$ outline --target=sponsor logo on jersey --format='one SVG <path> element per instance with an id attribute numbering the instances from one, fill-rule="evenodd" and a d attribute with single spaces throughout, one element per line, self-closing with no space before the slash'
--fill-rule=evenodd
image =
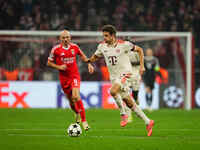
<path id="1" fill-rule="evenodd" d="M 64 58 L 62 59 L 63 63 L 67 64 L 71 64 L 74 63 L 74 57 L 70 57 L 68 58 Z"/>

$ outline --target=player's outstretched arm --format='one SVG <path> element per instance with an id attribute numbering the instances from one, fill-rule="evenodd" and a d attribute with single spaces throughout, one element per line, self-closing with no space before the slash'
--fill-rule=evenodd
<path id="1" fill-rule="evenodd" d="M 85 55 L 83 51 L 80 51 L 80 57 L 82 61 L 87 63 L 88 61 L 88 57 Z"/>
<path id="2" fill-rule="evenodd" d="M 100 58 L 94 54 L 94 55 L 91 56 L 87 61 L 89 64 L 91 62 L 92 63 L 98 60 Z"/>
<path id="3" fill-rule="evenodd" d="M 140 47 L 135 45 L 135 52 L 136 50 L 139 54 L 140 62 L 140 74 L 142 75 L 143 74 L 145 70 L 144 63 L 144 56 L 143 49 Z"/>
<path id="4" fill-rule="evenodd" d="M 96 59 L 97 61 L 99 57 L 94 54 L 95 55 L 93 55 L 89 58 L 87 58 L 85 62 L 88 63 L 88 69 L 89 73 L 93 73 L 94 71 L 94 67 L 90 64 L 96 61 Z"/>
<path id="5" fill-rule="evenodd" d="M 89 73 L 93 73 L 94 72 L 94 68 L 91 64 L 92 63 L 96 61 L 96 59 L 97 61 L 99 57 L 95 56 L 97 55 L 92 55 L 89 59 L 88 58 L 86 62 L 88 63 L 88 67 Z M 90 67 L 92 66 L 92 68 Z"/>
<path id="6" fill-rule="evenodd" d="M 88 70 L 91 75 L 94 71 L 94 68 L 92 64 L 91 63 L 90 64 L 88 60 L 89 60 L 85 54 L 81 51 L 81 53 L 80 57 L 83 62 L 88 63 Z"/>
<path id="7" fill-rule="evenodd" d="M 64 70 L 62 71 L 66 70 L 67 66 L 65 64 L 61 65 L 58 65 L 53 62 L 49 60 L 47 62 L 47 66 L 51 67 L 58 70 Z"/>

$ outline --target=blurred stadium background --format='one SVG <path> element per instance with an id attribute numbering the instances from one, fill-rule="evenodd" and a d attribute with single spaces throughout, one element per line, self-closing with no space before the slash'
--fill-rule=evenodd
<path id="1" fill-rule="evenodd" d="M 90 149 L 153 149 L 198 149 L 200 146 L 200 116 L 199 118 L 200 99 L 200 0 L 52 0 L 0 0 L 0 109 L 0 144 L 0 149 Z M 50 109 L 53 108 L 69 108 L 69 105 L 62 91 L 58 81 L 58 75 L 56 71 L 46 66 L 47 58 L 51 49 L 58 41 L 58 36 L 61 30 L 66 29 L 72 31 L 72 41 L 78 44 L 88 57 L 95 52 L 98 42 L 102 40 L 100 31 L 102 26 L 106 24 L 110 24 L 115 25 L 120 34 L 119 35 L 120 39 L 129 37 L 145 50 L 152 47 L 155 56 L 159 59 L 161 69 L 157 74 L 152 104 L 148 107 L 145 98 L 144 86 L 142 82 L 139 95 L 140 99 L 140 107 L 144 109 L 150 107 L 154 110 L 153 113 L 145 112 L 156 121 L 153 137 L 147 139 L 143 122 L 134 116 L 134 122 L 123 129 L 119 128 L 119 113 L 116 109 L 116 105 L 109 93 L 110 86 L 107 69 L 103 58 L 95 64 L 95 74 L 89 75 L 85 64 L 78 61 L 79 69 L 82 78 L 81 91 L 81 97 L 86 108 L 91 108 L 86 111 L 88 121 L 92 127 L 91 132 L 85 133 L 77 140 L 64 136 L 65 129 L 74 120 L 72 112 L 68 109 Z M 8 109 L 10 108 L 31 108 L 29 109 Z M 188 112 L 183 108 L 192 109 Z"/>

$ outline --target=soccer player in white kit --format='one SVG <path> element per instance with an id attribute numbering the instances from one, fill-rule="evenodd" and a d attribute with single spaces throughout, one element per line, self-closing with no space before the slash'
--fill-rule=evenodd
<path id="1" fill-rule="evenodd" d="M 118 105 L 121 113 L 122 119 L 121 123 L 127 123 L 127 120 L 126 113 L 123 106 L 122 99 L 130 109 L 136 113 L 140 118 L 144 120 L 148 134 L 146 135 L 151 136 L 152 134 L 152 130 L 154 123 L 154 121 L 149 119 L 144 113 L 141 109 L 136 103 L 130 95 L 130 90 L 129 85 L 131 81 L 132 77 L 132 68 L 129 57 L 128 53 L 132 50 L 137 51 L 140 55 L 140 57 L 143 57 L 143 52 L 141 48 L 136 46 L 131 43 L 127 41 L 118 40 L 116 37 L 116 30 L 114 26 L 110 25 L 105 25 L 102 30 L 103 34 L 104 42 L 100 43 L 95 53 L 88 59 L 88 63 L 90 62 L 94 62 L 100 58 L 100 57 L 104 57 L 108 70 L 110 74 L 110 78 L 112 85 L 110 92 L 113 97 Z M 140 73 L 144 71 L 144 67 L 145 66 L 141 65 L 140 69 Z M 143 64 L 142 60 L 139 64 Z"/>

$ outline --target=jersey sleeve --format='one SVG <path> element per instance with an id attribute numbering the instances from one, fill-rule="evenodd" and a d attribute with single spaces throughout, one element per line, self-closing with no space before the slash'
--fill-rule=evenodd
<path id="1" fill-rule="evenodd" d="M 75 46 L 76 50 L 76 55 L 77 53 L 80 57 L 83 53 L 79 46 L 77 45 Z"/>
<path id="2" fill-rule="evenodd" d="M 59 46 L 54 46 L 56 47 L 53 47 L 49 55 L 48 60 L 50 61 L 54 61 L 55 59 L 56 53 L 55 55 L 56 50 L 58 47 Z"/>
<path id="3" fill-rule="evenodd" d="M 102 44 L 99 44 L 95 53 L 96 56 L 101 57 L 103 56 L 102 49 Z"/>

